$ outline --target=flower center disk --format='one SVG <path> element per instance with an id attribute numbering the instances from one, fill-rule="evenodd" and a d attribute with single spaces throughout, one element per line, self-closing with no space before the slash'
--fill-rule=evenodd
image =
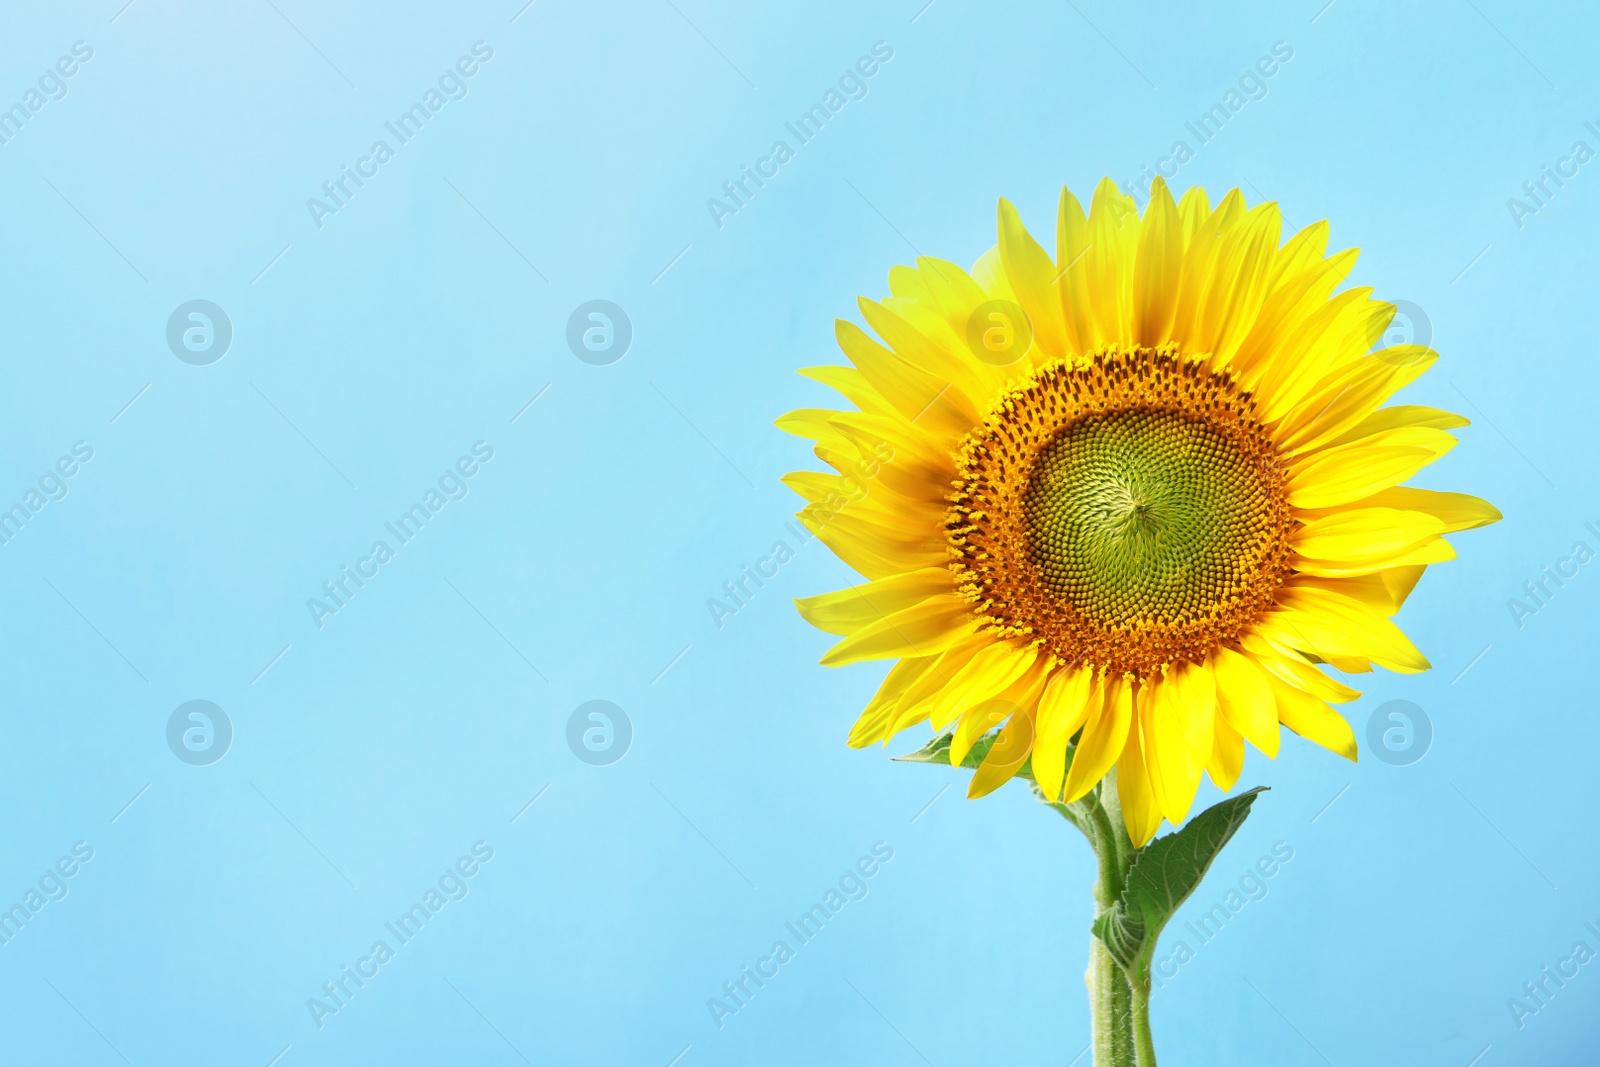
<path id="1" fill-rule="evenodd" d="M 1268 435 L 1254 417 L 1253 400 L 1224 374 L 1212 373 L 1166 349 L 1110 350 L 1084 361 L 1048 363 L 1008 391 L 987 419 L 964 442 L 947 530 L 954 550 L 956 579 L 980 615 L 1006 634 L 1042 644 L 1060 658 L 1120 673 L 1150 676 L 1177 660 L 1197 662 L 1217 645 L 1235 638 L 1261 615 L 1289 573 L 1287 537 L 1291 522 L 1284 471 Z"/>

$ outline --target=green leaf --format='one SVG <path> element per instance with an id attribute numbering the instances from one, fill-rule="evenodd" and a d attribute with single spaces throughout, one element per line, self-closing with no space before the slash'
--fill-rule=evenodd
<path id="1" fill-rule="evenodd" d="M 952 728 L 933 738 L 919 750 L 892 758 L 896 761 L 924 763 L 935 763 L 950 766 L 950 752 L 953 740 L 954 729 Z M 998 728 L 977 740 L 959 766 L 968 769 L 976 769 L 983 761 L 993 746 L 1000 732 Z M 1024 761 L 1014 776 L 1033 782 L 1030 759 Z"/>
<path id="2" fill-rule="evenodd" d="M 1246 819 L 1255 799 L 1266 787 L 1258 787 L 1213 805 L 1175 832 L 1154 840 L 1136 853 L 1120 898 L 1093 923 L 1093 931 L 1134 983 L 1147 983 L 1150 964 L 1160 932 L 1185 900 L 1194 892 L 1209 867 Z"/>

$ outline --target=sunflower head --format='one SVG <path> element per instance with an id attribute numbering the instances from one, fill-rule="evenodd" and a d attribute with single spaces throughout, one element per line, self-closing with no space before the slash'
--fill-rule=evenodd
<path id="1" fill-rule="evenodd" d="M 822 662 L 898 659 L 849 737 L 861 747 L 923 722 L 955 729 L 949 756 L 958 765 L 982 735 L 1002 727 L 969 792 L 980 796 L 1006 781 L 1026 757 L 1045 795 L 1073 802 L 1114 769 L 1122 809 L 1136 845 L 1187 816 L 1203 771 L 1225 790 L 1239 777 L 1245 740 L 1274 757 L 1281 726 L 1353 760 L 1357 744 L 1348 723 L 1329 706 L 1359 695 L 1321 669 L 1421 671 L 1429 664 L 1391 620 L 1427 565 L 1455 556 L 1443 535 L 1500 518 L 1483 500 L 1400 485 L 1456 443 L 1449 431 L 1468 420 L 1430 407 L 1382 405 L 1438 358 L 1421 345 L 1373 349 L 1396 310 L 1361 288 L 1339 290 L 1356 252 L 1326 253 L 1328 224 L 1319 222 L 1281 243 L 1277 205 L 1249 207 L 1234 189 L 1215 208 L 1198 188 L 1176 203 L 1158 179 L 1144 214 L 1107 179 L 1098 186 L 1088 214 L 1063 190 L 1053 259 L 1026 231 L 1009 202 L 999 202 L 999 243 L 969 271 L 930 257 L 890 272 L 891 298 L 859 304 L 878 339 L 841 320 L 837 339 L 854 366 L 803 371 L 844 395 L 851 409 L 791 411 L 778 426 L 807 438 L 835 474 L 793 473 L 785 481 L 808 501 L 798 516 L 867 582 L 797 602 L 808 621 L 843 638 Z"/>

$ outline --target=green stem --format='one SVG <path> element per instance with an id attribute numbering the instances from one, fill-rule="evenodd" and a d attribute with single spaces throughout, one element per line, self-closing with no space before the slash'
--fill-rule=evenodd
<path id="1" fill-rule="evenodd" d="M 1098 938 L 1091 938 L 1090 962 L 1086 980 L 1090 995 L 1093 1060 L 1095 1067 L 1137 1067 L 1131 988 L 1124 973 Z"/>
<path id="2" fill-rule="evenodd" d="M 1156 1059 L 1149 1019 L 1150 984 L 1146 982 L 1130 985 L 1132 1001 L 1133 1029 L 1137 1067 L 1156 1067 Z"/>
<path id="3" fill-rule="evenodd" d="M 1097 912 L 1109 907 L 1122 894 L 1128 864 L 1119 841 L 1118 827 L 1114 827 L 1103 803 L 1095 798 L 1092 810 L 1092 824 L 1096 830 L 1094 844 L 1099 864 L 1099 880 L 1095 888 Z M 1126 838 L 1125 831 L 1120 836 Z"/>
<path id="4" fill-rule="evenodd" d="M 1095 1067 L 1157 1067 L 1149 1023 L 1149 983 L 1133 983 L 1097 937 L 1091 936 L 1090 963 L 1086 979 L 1090 994 L 1092 1037 Z M 1126 833 L 1113 769 L 1089 797 L 1089 822 L 1094 830 L 1092 838 L 1099 863 L 1099 879 L 1095 887 L 1097 918 L 1120 897 L 1137 850 Z"/>

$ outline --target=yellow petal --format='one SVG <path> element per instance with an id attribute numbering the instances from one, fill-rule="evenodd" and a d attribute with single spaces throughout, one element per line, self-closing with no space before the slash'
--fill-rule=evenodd
<path id="1" fill-rule="evenodd" d="M 901 417 L 897 414 L 883 415 L 851 411 L 834 412 L 827 418 L 827 430 L 848 440 L 859 448 L 862 455 L 881 455 L 891 450 L 896 458 L 921 462 L 930 466 L 952 466 L 947 459 L 948 445 L 930 426 Z"/>
<path id="2" fill-rule="evenodd" d="M 973 745 L 993 727 L 1021 712 L 1033 716 L 1039 689 L 1043 686 L 1046 676 L 1038 659 L 1030 649 L 1021 652 L 1028 664 L 1018 677 L 994 690 L 986 697 L 959 706 L 960 721 L 953 735 L 949 754 L 951 766 L 960 766 L 965 760 Z M 1029 745 L 1033 735 L 1029 732 Z"/>
<path id="3" fill-rule="evenodd" d="M 906 689 L 892 709 L 890 723 L 884 734 L 885 741 L 907 728 L 927 720 L 930 716 L 934 700 L 945 690 L 960 671 L 978 652 L 993 645 L 992 639 L 986 634 L 978 633 L 936 657 L 933 666 Z"/>
<path id="4" fill-rule="evenodd" d="M 804 524 L 843 561 L 865 577 L 875 579 L 904 572 L 948 564 L 948 552 L 944 540 L 936 536 L 917 537 L 872 521 L 857 512 L 837 511 L 810 505 L 797 514 Z"/>
<path id="5" fill-rule="evenodd" d="M 1093 671 L 1088 667 L 1078 666 L 1057 669 L 1050 677 L 1039 701 L 1036 718 L 1037 736 L 1033 753 L 1033 774 L 1043 793 L 1051 799 L 1057 799 L 1061 794 L 1066 768 L 1066 752 L 1071 736 L 1083 726 L 1089 714 L 1088 700 L 1092 690 Z"/>
<path id="6" fill-rule="evenodd" d="M 1175 671 L 1178 687 L 1176 694 L 1184 723 L 1185 733 L 1191 752 L 1197 761 L 1203 764 L 1209 757 L 1213 748 L 1213 727 L 1217 715 L 1218 699 L 1215 677 L 1207 664 L 1179 664 Z"/>
<path id="7" fill-rule="evenodd" d="M 881 414 L 889 414 L 895 410 L 870 384 L 857 368 L 840 365 L 825 365 L 798 369 L 797 373 L 820 383 L 838 392 L 862 411 Z"/>
<path id="8" fill-rule="evenodd" d="M 1379 577 L 1389 593 L 1392 607 L 1386 614 L 1391 615 L 1397 613 L 1419 580 L 1425 570 L 1425 566 L 1404 566 L 1389 569 L 1379 573 Z"/>
<path id="9" fill-rule="evenodd" d="M 1190 339 L 1204 351 L 1212 352 L 1218 365 L 1226 365 L 1249 333 L 1268 293 L 1267 282 L 1281 231 L 1281 215 L 1276 204 L 1266 203 L 1249 210 L 1242 224 L 1224 237 L 1205 305 L 1204 332 Z"/>
<path id="10" fill-rule="evenodd" d="M 1038 656 L 1032 648 L 1020 649 L 1005 641 L 996 641 L 976 653 L 930 701 L 929 718 L 934 730 L 941 730 L 963 712 L 1000 695 L 1033 666 Z"/>
<path id="11" fill-rule="evenodd" d="M 1137 208 L 1131 198 L 1122 193 L 1111 179 L 1105 177 L 1096 187 L 1089 214 L 1090 246 L 1086 257 L 1090 296 L 1101 336 L 1108 342 L 1132 342 L 1132 279 L 1139 220 Z"/>
<path id="12" fill-rule="evenodd" d="M 1077 198 L 1064 186 L 1059 201 L 1057 226 L 1056 287 L 1062 314 L 1064 333 L 1074 352 L 1085 353 L 1097 347 L 1103 342 L 1095 317 L 1089 284 L 1089 269 L 1085 261 L 1091 242 L 1088 221 Z"/>
<path id="13" fill-rule="evenodd" d="M 890 292 L 896 298 L 915 300 L 931 300 L 931 295 L 920 273 L 916 268 L 898 263 L 890 268 L 889 276 Z"/>
<path id="14" fill-rule="evenodd" d="M 1146 761 L 1157 803 L 1167 820 L 1177 825 L 1183 821 L 1192 805 L 1205 760 L 1210 755 L 1210 744 L 1204 756 L 1197 756 L 1191 749 L 1183 687 L 1170 674 L 1154 684 L 1152 696 L 1140 713 Z"/>
<path id="15" fill-rule="evenodd" d="M 848 741 L 849 747 L 860 748 L 886 739 L 886 732 L 897 703 L 912 685 L 934 668 L 938 657 L 932 656 L 901 660 L 889 671 L 876 694 L 864 710 L 851 730 Z"/>
<path id="16" fill-rule="evenodd" d="M 948 491 L 950 479 L 955 475 L 954 462 L 947 447 L 935 437 L 896 417 L 847 412 L 834 414 L 828 421 L 828 428 L 851 446 L 867 463 L 855 473 L 881 479 L 904 495 L 917 497 L 932 485 L 942 493 Z"/>
<path id="17" fill-rule="evenodd" d="M 1421 427 L 1447 430 L 1469 426 L 1471 421 L 1453 412 L 1420 405 L 1393 405 L 1376 410 L 1342 434 L 1327 443 L 1332 444 L 1345 444 L 1386 430 L 1408 427 Z"/>
<path id="18" fill-rule="evenodd" d="M 1340 437 L 1370 415 L 1394 393 L 1426 372 L 1438 359 L 1437 352 L 1422 346 L 1409 345 L 1388 348 L 1335 369 L 1309 390 L 1303 399 L 1280 420 L 1274 432 L 1280 447 L 1291 452 L 1313 450 Z"/>
<path id="19" fill-rule="evenodd" d="M 1222 243 L 1221 236 L 1243 220 L 1246 213 L 1242 194 L 1236 188 L 1227 193 L 1217 207 L 1196 224 L 1192 217 L 1202 200 L 1193 204 L 1187 194 L 1180 205 L 1180 213 L 1184 216 L 1187 239 L 1171 339 L 1200 354 L 1207 350 L 1195 346 L 1195 339 L 1205 331 L 1206 300 Z"/>
<path id="20" fill-rule="evenodd" d="M 1303 247 L 1299 265 L 1274 279 L 1272 289 L 1248 335 L 1240 345 L 1230 364 L 1247 388 L 1254 388 L 1276 358 L 1325 308 L 1333 291 L 1354 266 L 1357 256 L 1356 250 L 1347 250 L 1325 260 L 1321 259 L 1320 249 L 1315 256 L 1306 255 Z M 1326 231 L 1321 234 L 1325 248 Z"/>
<path id="21" fill-rule="evenodd" d="M 1413 428 L 1387 431 L 1357 443 L 1328 448 L 1296 461 L 1292 469 L 1289 503 L 1298 508 L 1327 508 L 1360 500 L 1403 481 L 1454 447 L 1456 439 L 1444 431 L 1424 428 Z"/>
<path id="22" fill-rule="evenodd" d="M 1302 575 L 1334 578 L 1355 577 L 1409 565 L 1441 563 L 1457 558 L 1453 545 L 1437 537 L 1388 554 L 1344 561 L 1326 561 L 1301 558 L 1295 561 L 1294 568 Z"/>
<path id="23" fill-rule="evenodd" d="M 1276 706 L 1269 680 L 1258 666 L 1248 657 L 1227 647 L 1219 647 L 1212 653 L 1211 662 L 1215 678 L 1221 720 L 1270 758 L 1275 758 L 1279 749 L 1280 733 Z"/>
<path id="24" fill-rule="evenodd" d="M 1154 837 L 1162 821 L 1162 815 L 1156 801 L 1145 759 L 1141 716 L 1134 716 L 1127 740 L 1117 763 L 1117 777 L 1118 793 L 1125 825 L 1135 847 L 1142 847 Z M 1141 705 L 1148 700 L 1149 688 L 1141 688 L 1138 701 Z"/>
<path id="25" fill-rule="evenodd" d="M 1035 714 L 1031 708 L 1023 706 L 1013 714 L 969 782 L 968 799 L 977 799 L 990 793 L 1013 778 L 1017 771 L 1028 758 L 1035 743 Z"/>
<path id="26" fill-rule="evenodd" d="M 861 297 L 858 306 L 872 329 L 904 360 L 938 380 L 949 383 L 951 406 L 972 424 L 977 423 L 979 412 L 988 404 L 990 388 L 964 354 L 948 350 L 923 333 L 899 314 L 884 305 Z"/>
<path id="27" fill-rule="evenodd" d="M 1380 571 L 1356 576 L 1345 576 L 1333 577 L 1298 575 L 1293 579 L 1296 583 L 1324 589 L 1352 598 L 1385 615 L 1393 615 L 1398 608 Z"/>
<path id="28" fill-rule="evenodd" d="M 1059 298 L 1054 283 L 1056 271 L 1048 254 L 1025 229 L 1014 206 L 1002 197 L 998 207 L 999 245 L 1008 280 L 1030 322 L 1035 343 L 1048 357 L 1059 357 L 1068 351 Z"/>
<path id="29" fill-rule="evenodd" d="M 1343 595 L 1360 602 L 1388 617 L 1397 613 L 1425 568 L 1421 566 L 1397 566 L 1354 576 L 1323 577 L 1302 575 L 1295 578 L 1296 584 L 1319 588 Z"/>
<path id="30" fill-rule="evenodd" d="M 947 439 L 958 439 L 974 426 L 965 401 L 958 392 L 953 397 L 951 384 L 913 365 L 890 350 L 880 345 L 854 324 L 842 319 L 835 322 L 836 338 L 842 350 L 877 392 L 908 422 L 915 422 Z"/>
<path id="31" fill-rule="evenodd" d="M 1359 692 L 1328 676 L 1313 666 L 1295 646 L 1286 643 L 1286 631 L 1273 632 L 1274 621 L 1269 617 L 1258 628 L 1258 632 L 1244 634 L 1239 641 L 1256 665 L 1272 678 L 1311 693 L 1320 699 L 1337 703 L 1348 702 L 1360 696 Z"/>
<path id="32" fill-rule="evenodd" d="M 774 425 L 782 431 L 807 440 L 817 440 L 837 435 L 837 431 L 828 425 L 828 420 L 841 413 L 830 409 L 803 408 L 790 411 L 774 421 Z"/>
<path id="33" fill-rule="evenodd" d="M 1323 560 L 1357 560 L 1369 557 L 1382 557 L 1417 548 L 1444 533 L 1444 524 L 1434 516 L 1420 512 L 1395 510 L 1388 508 L 1360 508 L 1344 510 L 1310 522 L 1291 535 L 1291 543 L 1300 556 Z"/>
<path id="34" fill-rule="evenodd" d="M 1244 760 L 1243 738 L 1224 720 L 1220 717 L 1216 724 L 1213 751 L 1207 765 L 1207 770 L 1216 786 L 1225 792 L 1232 789 L 1241 774 Z"/>
<path id="35" fill-rule="evenodd" d="M 1153 347 L 1167 343 L 1170 339 L 1183 256 L 1182 220 L 1164 180 L 1158 176 L 1152 184 L 1150 200 L 1140 226 L 1138 249 L 1133 282 L 1134 339 L 1140 344 Z"/>
<path id="36" fill-rule="evenodd" d="M 906 526 L 912 518 L 935 524 L 940 523 L 947 506 L 944 497 L 949 493 L 946 485 L 941 492 L 926 488 L 917 495 L 896 491 L 874 477 L 863 477 L 856 471 L 853 460 L 839 464 L 853 473 L 843 475 L 812 471 L 791 472 L 780 480 L 810 504 L 817 505 L 815 517 L 825 522 L 824 512 L 831 514 L 847 509 L 867 520 L 892 527 Z M 842 454 L 820 449 L 817 454 L 826 461 L 842 459 Z M 869 466 L 864 468 L 875 475 L 885 466 L 880 463 L 876 469 Z M 853 446 L 849 446 L 851 455 L 855 454 Z"/>
<path id="37" fill-rule="evenodd" d="M 1395 671 L 1411 673 L 1428 669 L 1430 664 L 1392 621 L 1359 601 L 1317 587 L 1288 585 L 1280 590 L 1277 597 L 1281 610 L 1269 614 L 1266 619 L 1281 627 L 1281 632 L 1302 651 L 1320 655 L 1358 656 Z"/>
<path id="38" fill-rule="evenodd" d="M 949 568 L 926 568 L 795 601 L 795 605 L 804 619 L 817 628 L 833 634 L 849 635 L 869 624 L 911 607 L 931 597 L 953 592 Z"/>
<path id="39" fill-rule="evenodd" d="M 922 657 L 946 651 L 973 631 L 974 619 L 970 601 L 959 595 L 946 595 L 927 599 L 914 606 L 868 623 L 834 646 L 820 661 L 826 666 L 838 666 L 870 659 Z"/>
<path id="40" fill-rule="evenodd" d="M 1274 679 L 1273 684 L 1281 721 L 1288 728 L 1300 736 L 1354 762 L 1357 758 L 1357 746 L 1355 736 L 1348 722 L 1328 705 L 1298 689 Z"/>
<path id="41" fill-rule="evenodd" d="M 1276 254 L 1269 282 L 1275 294 L 1288 280 L 1324 261 L 1331 227 L 1325 219 L 1305 227 L 1283 244 Z"/>
<path id="42" fill-rule="evenodd" d="M 916 261 L 917 271 L 935 306 L 955 338 L 963 338 L 971 311 L 990 298 L 965 269 L 952 262 L 933 257 L 919 256 Z M 975 365 L 972 369 L 981 375 L 984 367 Z"/>
<path id="43" fill-rule="evenodd" d="M 1260 416 L 1266 423 L 1275 423 L 1302 403 L 1307 393 L 1331 371 L 1364 355 L 1394 312 L 1393 305 L 1369 299 L 1371 287 L 1359 287 L 1339 293 L 1316 309 L 1301 323 L 1279 335 L 1280 349 L 1256 366 L 1260 376 L 1253 383 L 1247 374 L 1243 382 L 1256 392 Z"/>
<path id="44" fill-rule="evenodd" d="M 1205 221 L 1211 216 L 1212 210 L 1207 193 L 1203 187 L 1196 185 L 1186 191 L 1179 203 L 1179 212 L 1182 223 L 1184 246 L 1186 251 L 1194 241 L 1198 232 Z"/>
<path id="45" fill-rule="evenodd" d="M 1451 543 L 1440 538 L 1435 539 L 1413 547 L 1410 551 L 1397 554 L 1386 559 L 1386 569 L 1394 567 L 1419 564 L 1424 565 L 1446 562 L 1457 558 L 1457 554 Z"/>
<path id="46" fill-rule="evenodd" d="M 971 273 L 973 279 L 983 292 L 985 301 L 992 300 L 1008 300 L 1016 303 L 1016 296 L 1006 275 L 1000 249 L 997 244 L 977 259 L 974 263 Z"/>
<path id="47" fill-rule="evenodd" d="M 809 503 L 825 499 L 828 493 L 838 491 L 842 483 L 840 477 L 822 472 L 806 470 L 788 473 L 779 480 Z"/>
<path id="48" fill-rule="evenodd" d="M 1501 513 L 1487 502 L 1467 494 L 1443 492 L 1394 485 L 1353 503 L 1361 507 L 1385 507 L 1407 511 L 1420 511 L 1434 516 L 1444 523 L 1444 532 L 1448 533 L 1484 526 L 1502 519 Z M 1320 517 L 1322 512 L 1312 510 L 1305 513 L 1308 518 Z"/>
<path id="49" fill-rule="evenodd" d="M 1126 679 L 1119 677 L 1110 679 L 1097 679 L 1096 686 L 1102 693 L 1101 700 L 1089 699 L 1089 711 L 1065 782 L 1063 800 L 1069 803 L 1082 797 L 1115 765 L 1127 738 L 1132 712 L 1132 687 Z"/>

